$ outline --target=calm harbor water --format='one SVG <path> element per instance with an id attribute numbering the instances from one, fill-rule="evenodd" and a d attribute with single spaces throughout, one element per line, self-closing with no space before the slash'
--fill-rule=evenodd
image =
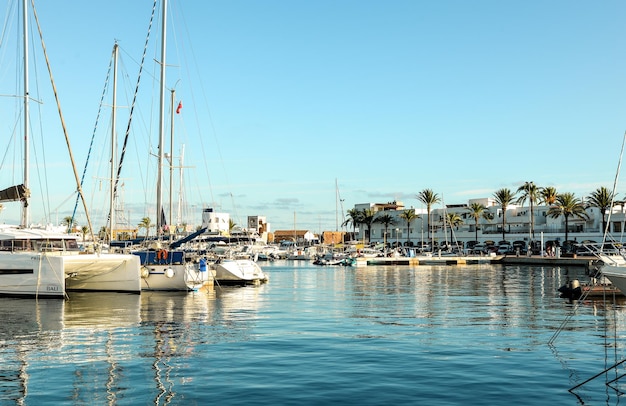
<path id="1" fill-rule="evenodd" d="M 374 267 L 319 267 L 306 262 L 279 261 L 263 265 L 271 280 L 262 286 L 216 287 L 213 291 L 184 294 L 163 293 L 121 294 L 71 294 L 69 301 L 0 298 L 3 317 L 0 326 L 0 404 L 134 405 L 337 404 L 503 405 L 507 404 L 540 405 L 618 404 L 621 399 L 606 381 L 615 377 L 615 371 L 605 374 L 570 393 L 570 389 L 625 357 L 626 308 L 595 301 L 577 307 L 558 297 L 557 289 L 570 277 L 585 275 L 582 268 L 486 265 L 466 266 Z"/>

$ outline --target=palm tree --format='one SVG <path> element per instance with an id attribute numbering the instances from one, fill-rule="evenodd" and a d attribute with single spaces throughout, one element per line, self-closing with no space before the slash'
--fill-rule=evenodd
<path id="1" fill-rule="evenodd" d="M 475 225 L 475 241 L 478 241 L 478 223 L 480 218 L 490 219 L 489 213 L 484 205 L 475 202 L 470 205 L 468 209 L 471 215 L 474 219 Z"/>
<path id="2" fill-rule="evenodd" d="M 605 216 L 607 211 L 611 208 L 614 203 L 613 201 L 615 197 L 614 193 L 610 191 L 605 187 L 601 187 L 592 192 L 591 194 L 587 199 L 588 203 L 588 207 L 595 207 L 599 208 L 602 216 L 603 226 L 603 230 L 606 234 L 607 228 L 607 220 Z"/>
<path id="3" fill-rule="evenodd" d="M 458 213 L 446 213 L 446 217 L 445 220 L 449 226 L 451 230 L 451 232 L 454 227 L 457 227 L 463 224 L 464 222 L 463 220 Z"/>
<path id="4" fill-rule="evenodd" d="M 506 240 L 505 236 L 506 232 L 505 225 L 506 227 L 506 212 L 508 205 L 512 203 L 514 199 L 515 194 L 511 192 L 511 190 L 507 188 L 502 188 L 494 193 L 494 197 L 497 203 L 501 206 L 502 212 L 502 241 Z"/>
<path id="5" fill-rule="evenodd" d="M 402 212 L 399 217 L 403 219 L 407 222 L 407 242 L 410 243 L 410 225 L 412 221 L 418 218 L 420 218 L 420 216 L 415 213 L 415 210 L 411 209 L 407 209 Z"/>
<path id="6" fill-rule="evenodd" d="M 143 228 L 146 230 L 146 236 L 145 234 L 146 239 L 148 237 L 150 228 L 152 228 L 154 225 L 149 217 L 144 217 L 138 225 L 139 230 L 140 229 Z"/>
<path id="7" fill-rule="evenodd" d="M 72 216 L 68 216 L 64 218 L 63 223 L 63 224 L 67 226 L 67 233 L 69 234 L 72 230 L 72 229 L 75 224 L 74 218 Z"/>
<path id="8" fill-rule="evenodd" d="M 99 231 L 98 234 L 98 238 L 102 240 L 105 240 L 108 236 L 109 235 L 108 231 L 108 227 L 104 226 L 102 226 Z"/>
<path id="9" fill-rule="evenodd" d="M 565 242 L 568 242 L 568 221 L 570 216 L 574 216 L 583 219 L 588 219 L 589 217 L 581 200 L 575 197 L 573 193 L 567 193 L 559 194 L 556 199 L 555 205 L 549 208 L 547 213 L 551 218 L 556 218 L 562 215 L 565 217 Z"/>
<path id="10" fill-rule="evenodd" d="M 427 219 L 427 232 L 428 240 L 430 243 L 430 216 L 432 205 L 436 204 L 436 203 L 440 202 L 440 197 L 430 189 L 423 189 L 416 197 L 418 200 L 426 205 L 428 218 Z"/>
<path id="11" fill-rule="evenodd" d="M 534 206 L 538 201 L 540 197 L 540 189 L 532 182 L 526 182 L 521 186 L 517 189 L 517 193 L 521 193 L 520 197 L 517 199 L 516 203 L 523 205 L 528 199 L 530 208 L 530 220 L 531 242 L 534 240 Z"/>
<path id="12" fill-rule="evenodd" d="M 392 226 L 396 224 L 396 221 L 394 217 L 389 214 L 383 214 L 379 216 L 377 216 L 374 220 L 374 222 L 377 223 L 383 224 L 384 228 L 384 234 L 386 240 L 388 229 L 390 225 Z"/>
<path id="13" fill-rule="evenodd" d="M 558 194 L 555 187 L 544 187 L 539 190 L 540 201 L 549 206 L 554 205 L 556 202 L 557 196 Z"/>
<path id="14" fill-rule="evenodd" d="M 86 235 L 88 232 L 89 234 L 89 227 L 87 226 L 82 226 L 80 230 L 82 235 L 82 240 L 84 243 Z"/>
<path id="15" fill-rule="evenodd" d="M 363 209 L 359 217 L 360 221 L 360 224 L 364 224 L 367 228 L 368 243 L 369 242 L 371 241 L 371 227 L 375 217 L 376 213 L 372 209 L 368 208 L 369 209 Z"/>
<path id="16" fill-rule="evenodd" d="M 359 209 L 354 208 L 347 211 L 347 216 L 348 218 L 342 224 L 342 226 L 346 226 L 351 223 L 353 230 L 353 236 L 356 235 L 356 230 L 357 226 L 361 223 L 361 217 L 362 213 Z"/>

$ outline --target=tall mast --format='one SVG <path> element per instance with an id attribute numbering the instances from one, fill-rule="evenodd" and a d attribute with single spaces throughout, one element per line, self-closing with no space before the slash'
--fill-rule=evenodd
<path id="1" fill-rule="evenodd" d="M 116 158 L 116 104 L 117 82 L 118 45 L 116 42 L 113 49 L 114 64 L 113 75 L 112 110 L 112 119 L 111 142 L 111 155 L 110 192 L 109 201 L 110 207 L 108 239 L 109 243 L 113 240 L 113 230 L 115 226 L 115 215 L 114 188 L 116 173 L 116 164 L 115 166 Z"/>
<path id="2" fill-rule="evenodd" d="M 161 236 L 163 232 L 162 215 L 163 206 L 162 199 L 162 184 L 164 153 L 164 126 L 165 104 L 165 79 L 166 57 L 166 25 L 167 17 L 166 13 L 167 9 L 167 0 L 162 0 L 162 30 L 161 53 L 160 89 L 159 135 L 158 156 L 157 190 L 157 207 L 156 220 L 157 236 Z"/>
<path id="3" fill-rule="evenodd" d="M 173 169 L 174 163 L 173 161 L 174 157 L 173 153 L 174 139 L 174 113 L 175 93 L 175 89 L 171 89 L 171 111 L 170 146 L 169 173 L 169 223 L 170 227 L 172 226 L 173 206 Z M 170 232 L 170 239 L 172 237 Z"/>
<path id="4" fill-rule="evenodd" d="M 183 201 L 183 180 L 184 158 L 184 154 L 185 146 L 184 143 L 181 147 L 181 151 L 179 161 L 180 170 L 179 171 L 179 188 L 178 205 L 177 220 L 177 224 L 180 224 L 182 221 L 182 213 L 181 213 Z"/>
<path id="5" fill-rule="evenodd" d="M 336 177 L 335 181 L 336 191 L 336 230 L 334 231 L 338 231 L 338 207 L 339 203 L 338 186 L 338 182 Z"/>
<path id="6" fill-rule="evenodd" d="M 29 64 L 28 53 L 28 17 L 27 0 L 23 0 L 23 5 L 22 9 L 23 13 L 23 38 L 24 70 L 24 90 L 23 94 L 24 100 L 24 175 L 23 183 L 26 191 L 29 187 L 29 132 L 29 83 L 28 68 Z M 27 227 L 30 220 L 29 204 L 26 196 L 21 200 L 23 201 L 21 224 L 22 227 Z"/>

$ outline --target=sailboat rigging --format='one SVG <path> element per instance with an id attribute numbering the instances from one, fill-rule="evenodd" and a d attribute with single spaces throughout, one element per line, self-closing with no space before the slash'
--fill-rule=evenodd
<path id="1" fill-rule="evenodd" d="M 80 290 L 119 291 L 139 293 L 140 285 L 139 260 L 131 255 L 117 254 L 81 253 L 75 236 L 62 234 L 46 229 L 29 226 L 29 152 L 30 145 L 28 103 L 30 96 L 28 85 L 28 28 L 28 9 L 26 0 L 22 4 L 24 31 L 24 94 L 24 183 L 20 186 L 7 189 L 3 194 L 5 198 L 22 201 L 22 213 L 20 226 L 0 225 L 0 262 L 2 266 L 0 273 L 0 295 L 61 298 L 65 298 L 67 290 Z M 50 78 L 77 185 L 77 189 L 83 202 L 91 231 L 91 224 L 75 165 L 67 132 L 61 112 L 59 100 L 52 76 L 51 68 L 43 44 L 43 37 L 33 4 L 32 10 L 36 20 Z"/>

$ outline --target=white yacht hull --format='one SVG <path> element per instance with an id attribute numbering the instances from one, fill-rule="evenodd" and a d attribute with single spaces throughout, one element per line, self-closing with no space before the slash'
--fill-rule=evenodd
<path id="1" fill-rule="evenodd" d="M 50 297 L 64 298 L 67 290 L 106 291 L 112 291 L 140 293 L 140 272 L 139 261 L 133 255 L 109 254 L 90 254 L 80 255 L 74 253 L 0 252 L 0 295 L 7 296 Z"/>
<path id="2" fill-rule="evenodd" d="M 107 291 L 126 292 L 139 293 L 141 289 L 141 283 L 139 259 L 135 255 L 121 254 L 95 254 L 63 255 L 59 257 L 63 260 L 66 278 L 66 290 Z"/>
<path id="3" fill-rule="evenodd" d="M 618 265 L 604 265 L 601 269 L 602 275 L 608 278 L 614 286 L 616 286 L 622 293 L 626 294 L 626 266 Z"/>
<path id="4" fill-rule="evenodd" d="M 146 291 L 191 291 L 199 289 L 210 282 L 209 272 L 205 271 L 203 272 L 190 264 L 176 264 L 168 265 L 155 264 L 153 265 L 145 265 L 142 267 L 141 290 Z"/>
<path id="5" fill-rule="evenodd" d="M 258 283 L 267 281 L 268 277 L 257 263 L 251 260 L 243 259 L 232 260 L 228 259 L 225 259 L 213 264 L 214 280 L 218 283 L 239 283 L 243 284 L 248 283 Z"/>

